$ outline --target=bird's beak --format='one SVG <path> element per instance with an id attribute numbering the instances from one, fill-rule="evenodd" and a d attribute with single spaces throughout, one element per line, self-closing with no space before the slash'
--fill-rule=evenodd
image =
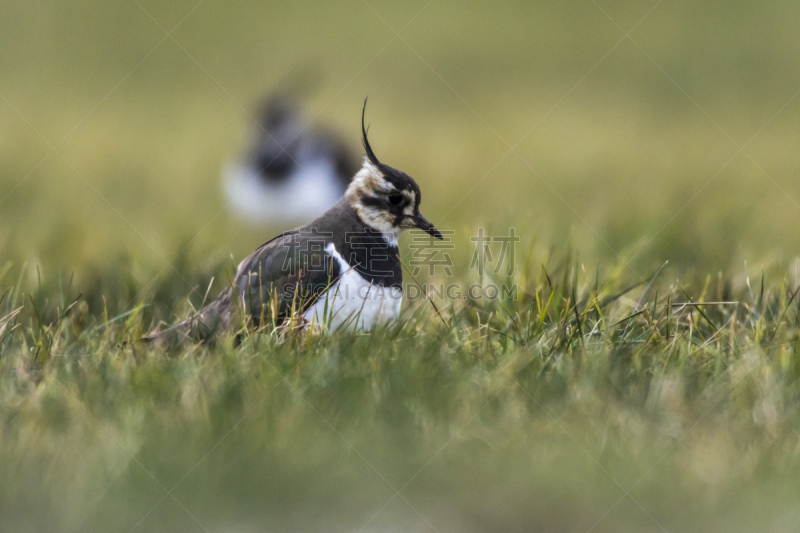
<path id="1" fill-rule="evenodd" d="M 418 213 L 413 219 L 415 226 L 420 229 L 424 231 L 430 235 L 438 239 L 443 239 L 442 234 L 428 221 L 422 215 Z"/>

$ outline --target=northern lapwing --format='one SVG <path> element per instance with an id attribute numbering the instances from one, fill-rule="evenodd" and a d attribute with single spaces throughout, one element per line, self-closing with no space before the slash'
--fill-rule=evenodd
<path id="1" fill-rule="evenodd" d="M 230 285 L 216 299 L 189 319 L 167 330 L 149 335 L 146 339 L 152 340 L 183 335 L 196 340 L 204 339 L 216 331 L 229 330 L 245 323 L 258 327 L 279 324 L 292 317 L 301 317 L 304 326 L 311 324 L 323 331 L 343 329 L 367 331 L 379 323 L 390 321 L 399 315 L 403 293 L 401 264 L 398 253 L 398 240 L 403 229 L 418 228 L 441 240 L 442 234 L 420 214 L 421 192 L 416 182 L 408 175 L 379 161 L 370 145 L 364 124 L 365 100 L 361 124 L 363 145 L 366 152 L 361 166 L 340 201 L 313 222 L 281 234 L 262 245 L 240 263 Z"/>
<path id="2" fill-rule="evenodd" d="M 236 215 L 254 223 L 271 223 L 298 222 L 318 216 L 334 205 L 342 196 L 359 166 L 359 158 L 337 135 L 321 126 L 309 125 L 297 100 L 277 92 L 263 104 L 253 136 L 252 145 L 244 157 L 227 165 L 223 172 L 223 184 L 229 204 Z"/>

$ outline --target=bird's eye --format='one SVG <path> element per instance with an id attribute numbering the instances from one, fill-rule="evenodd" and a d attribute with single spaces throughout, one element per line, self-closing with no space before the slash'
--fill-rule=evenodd
<path id="1" fill-rule="evenodd" d="M 400 194 L 391 194 L 389 197 L 389 202 L 393 205 L 398 205 L 401 203 L 402 199 L 402 195 Z"/>

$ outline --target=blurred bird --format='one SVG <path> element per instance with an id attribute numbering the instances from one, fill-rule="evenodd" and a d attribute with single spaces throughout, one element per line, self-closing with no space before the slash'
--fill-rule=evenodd
<path id="1" fill-rule="evenodd" d="M 331 207 L 340 199 L 359 167 L 357 155 L 333 133 L 322 127 L 309 125 L 296 100 L 282 93 L 276 93 L 263 104 L 258 125 L 253 134 L 252 146 L 243 158 L 228 165 L 224 172 L 224 187 L 231 206 L 237 215 L 254 223 L 270 223 L 295 222 L 318 216 Z"/>
<path id="2" fill-rule="evenodd" d="M 336 330 L 342 328 L 366 331 L 399 315 L 402 298 L 402 273 L 398 250 L 398 239 L 403 229 L 418 228 L 437 238 L 442 239 L 440 232 L 419 213 L 421 193 L 417 184 L 410 176 L 379 161 L 370 145 L 364 125 L 365 101 L 362 113 L 362 139 L 366 153 L 362 164 L 340 201 L 313 222 L 282 234 L 267 242 L 240 263 L 230 285 L 212 302 L 190 318 L 167 330 L 149 335 L 146 340 L 174 339 L 186 337 L 201 341 L 217 331 L 250 325 L 256 328 L 281 324 L 297 316 L 302 328 L 312 324 L 320 330 Z"/>

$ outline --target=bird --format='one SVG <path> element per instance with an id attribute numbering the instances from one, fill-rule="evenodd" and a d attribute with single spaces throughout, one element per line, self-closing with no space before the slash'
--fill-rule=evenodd
<path id="1" fill-rule="evenodd" d="M 360 165 L 358 155 L 335 134 L 324 127 L 307 125 L 297 98 L 278 91 L 265 101 L 258 116 L 251 147 L 244 156 L 227 164 L 223 171 L 223 184 L 229 206 L 238 217 L 254 224 L 278 224 L 297 222 L 318 216 L 332 206 L 340 199 Z"/>
<path id="2" fill-rule="evenodd" d="M 400 234 L 407 229 L 420 229 L 436 239 L 443 239 L 441 232 L 420 213 L 421 191 L 415 180 L 407 174 L 380 161 L 371 147 L 365 122 L 366 99 L 361 118 L 361 135 L 365 152 L 360 169 L 354 175 L 342 198 L 330 209 L 310 223 L 279 234 L 259 247 L 239 264 L 230 284 L 216 299 L 189 318 L 169 329 L 151 334 L 146 340 L 190 338 L 203 341 L 220 331 L 229 331 L 246 323 L 258 328 L 285 323 L 298 316 L 303 328 L 311 328 L 319 332 L 347 329 L 351 331 L 370 331 L 379 324 L 390 322 L 398 317 L 403 297 L 402 272 L 398 246 Z"/>

